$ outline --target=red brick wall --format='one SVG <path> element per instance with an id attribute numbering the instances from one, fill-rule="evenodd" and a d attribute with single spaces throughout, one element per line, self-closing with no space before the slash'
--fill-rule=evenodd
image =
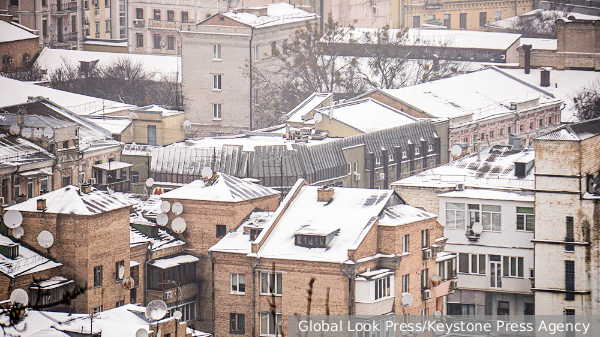
<path id="1" fill-rule="evenodd" d="M 5 54 L 8 54 L 8 57 L 13 60 L 13 64 L 8 64 L 8 69 L 0 69 L 1 70 L 15 70 L 20 69 L 26 65 L 23 62 L 23 57 L 26 53 L 31 61 L 39 51 L 39 38 L 34 38 L 32 39 L 23 40 L 8 42 L 0 43 L 0 57 Z"/>

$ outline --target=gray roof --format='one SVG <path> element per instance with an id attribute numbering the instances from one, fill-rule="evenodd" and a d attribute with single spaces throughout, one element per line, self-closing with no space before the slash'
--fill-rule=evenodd
<path id="1" fill-rule="evenodd" d="M 596 136 L 600 134 L 600 118 L 596 118 L 589 120 L 585 121 L 568 125 L 563 125 L 547 133 L 535 138 L 541 140 L 556 140 L 579 141 L 587 139 Z"/>
<path id="2" fill-rule="evenodd" d="M 0 130 L 0 168 L 10 166 L 14 167 L 21 165 L 55 159 L 54 155 L 48 152 L 39 146 L 25 139 L 18 136 L 12 135 L 5 131 Z"/>

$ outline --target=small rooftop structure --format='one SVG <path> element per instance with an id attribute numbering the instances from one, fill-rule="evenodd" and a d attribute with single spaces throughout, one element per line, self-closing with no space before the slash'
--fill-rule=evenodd
<path id="1" fill-rule="evenodd" d="M 20 245 L 9 238 L 0 234 L 0 246 L 4 247 L 13 246 L 18 246 L 17 253 L 14 258 L 10 258 L 0 253 L 0 273 L 12 278 L 19 276 L 29 275 L 38 272 L 62 266 L 62 263 L 58 263 L 39 254 L 22 245 Z"/>
<path id="2" fill-rule="evenodd" d="M 291 4 L 280 2 L 282 3 L 277 3 L 260 6 L 239 8 L 222 14 L 222 15 L 246 25 L 256 28 L 259 28 L 300 21 L 303 21 L 317 18 L 319 16 L 313 13 L 307 12 Z"/>
<path id="3" fill-rule="evenodd" d="M 314 114 L 314 110 L 318 108 L 331 105 L 327 103 L 332 103 L 333 93 L 313 93 L 303 101 L 286 114 L 286 121 L 292 125 L 299 126 L 304 124 L 308 122 L 312 119 Z"/>

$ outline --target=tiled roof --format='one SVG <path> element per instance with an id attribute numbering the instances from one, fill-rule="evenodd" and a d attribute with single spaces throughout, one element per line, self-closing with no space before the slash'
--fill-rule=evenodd
<path id="1" fill-rule="evenodd" d="M 536 139 L 543 140 L 565 140 L 578 141 L 587 139 L 595 136 L 600 135 L 600 118 L 592 119 L 567 125 L 563 125 L 543 135 L 536 137 Z"/>

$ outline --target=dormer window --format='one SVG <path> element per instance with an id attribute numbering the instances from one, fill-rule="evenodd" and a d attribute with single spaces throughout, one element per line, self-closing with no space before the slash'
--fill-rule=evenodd
<path id="1" fill-rule="evenodd" d="M 336 234 L 338 233 L 339 229 L 333 231 L 328 233 L 319 231 L 320 232 L 314 231 L 310 227 L 304 228 L 295 234 L 295 245 L 310 248 L 326 248 Z"/>

